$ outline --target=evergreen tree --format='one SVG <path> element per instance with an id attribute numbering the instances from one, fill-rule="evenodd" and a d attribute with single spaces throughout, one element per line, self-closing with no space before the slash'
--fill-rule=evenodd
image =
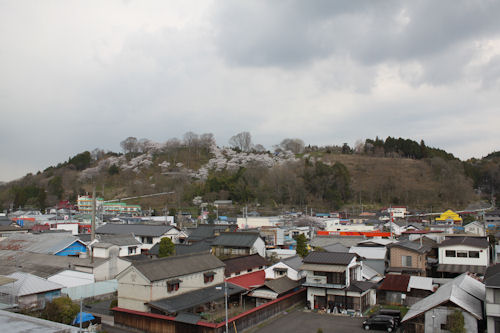
<path id="1" fill-rule="evenodd" d="M 307 239 L 303 234 L 299 234 L 301 235 L 296 236 L 295 239 L 297 243 L 296 248 L 296 253 L 302 257 L 303 257 L 307 256 L 308 252 L 307 245 Z"/>
<path id="2" fill-rule="evenodd" d="M 174 254 L 175 252 L 175 246 L 171 239 L 167 237 L 163 237 L 165 238 L 162 238 L 159 244 L 159 257 L 161 258 L 170 256 Z"/>

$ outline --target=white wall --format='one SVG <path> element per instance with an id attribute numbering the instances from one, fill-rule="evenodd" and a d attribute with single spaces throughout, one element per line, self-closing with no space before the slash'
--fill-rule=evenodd
<path id="1" fill-rule="evenodd" d="M 264 241 L 259 237 L 255 242 L 252 247 L 250 251 L 250 254 L 253 254 L 258 253 L 261 257 L 265 258 L 266 252 L 266 246 Z"/>
<path id="2" fill-rule="evenodd" d="M 298 272 L 294 269 L 282 262 L 279 262 L 265 269 L 265 279 L 276 279 L 281 277 L 283 276 L 276 274 L 278 273 L 274 271 L 274 268 L 282 268 L 287 269 L 287 271 L 285 275 L 290 279 L 296 281 L 306 276 L 306 272 L 304 271 L 300 271 Z"/>
<path id="3" fill-rule="evenodd" d="M 439 263 L 442 264 L 465 265 L 472 265 L 489 266 L 489 249 L 487 248 L 482 249 L 469 246 L 461 245 L 455 245 L 451 246 L 445 246 L 439 247 Z M 451 257 L 446 257 L 445 252 L 446 250 L 463 251 L 479 251 L 479 258 Z"/>

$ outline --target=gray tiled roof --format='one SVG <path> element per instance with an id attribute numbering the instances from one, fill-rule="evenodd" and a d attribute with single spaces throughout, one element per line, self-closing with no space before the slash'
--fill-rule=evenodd
<path id="1" fill-rule="evenodd" d="M 312 252 L 304 258 L 303 262 L 311 264 L 318 264 L 341 265 L 346 265 L 350 263 L 352 259 L 356 257 L 356 254 L 352 253 L 338 252 Z"/>
<path id="2" fill-rule="evenodd" d="M 174 256 L 146 261 L 133 262 L 133 266 L 143 274 L 147 278 L 151 281 L 155 281 L 162 280 L 208 270 L 217 268 L 224 267 L 224 263 L 212 254 L 206 253 L 198 253 L 179 256 Z"/>
<path id="3" fill-rule="evenodd" d="M 212 238 L 216 236 L 216 233 L 234 230 L 238 227 L 236 225 L 220 224 L 201 224 L 195 229 L 191 231 L 188 237 L 189 241 L 199 241 L 208 238 Z"/>
<path id="4" fill-rule="evenodd" d="M 311 240 L 310 245 L 313 247 L 323 247 L 334 244 L 339 243 L 349 248 L 349 247 L 354 246 L 361 241 L 365 240 L 365 236 L 316 236 Z"/>
<path id="5" fill-rule="evenodd" d="M 249 255 L 232 258 L 227 259 L 223 261 L 226 266 L 225 271 L 226 276 L 230 276 L 232 273 L 244 271 L 248 269 L 253 269 L 262 266 L 269 266 L 269 262 L 258 254 Z"/>
<path id="6" fill-rule="evenodd" d="M 224 283 L 218 285 L 197 290 L 179 295 L 158 300 L 148 303 L 152 307 L 168 313 L 173 313 L 189 309 L 198 305 L 207 303 L 224 298 Z M 240 293 L 247 290 L 231 283 L 227 283 L 228 289 L 228 295 L 232 295 Z"/>
<path id="7" fill-rule="evenodd" d="M 425 253 L 431 250 L 431 247 L 429 246 L 424 245 L 420 246 L 420 243 L 407 240 L 403 240 L 389 245 L 386 247 L 399 247 L 421 253 Z"/>
<path id="8" fill-rule="evenodd" d="M 301 266 L 302 266 L 303 262 L 302 258 L 298 255 L 296 255 L 291 257 L 283 259 L 281 261 L 290 267 L 297 271 L 299 271 Z"/>
<path id="9" fill-rule="evenodd" d="M 286 276 L 280 278 L 266 281 L 264 285 L 266 287 L 270 289 L 278 294 L 282 294 L 286 292 L 290 291 L 296 288 L 302 284 L 298 281 L 295 281 L 290 279 Z"/>
<path id="10" fill-rule="evenodd" d="M 133 234 L 137 236 L 145 236 L 158 237 L 166 233 L 176 227 L 164 225 L 135 224 L 116 224 L 108 223 L 96 229 L 96 234 Z"/>
<path id="11" fill-rule="evenodd" d="M 210 252 L 211 250 L 211 242 L 210 242 L 206 240 L 202 240 L 189 245 L 183 244 L 176 244 L 175 247 L 175 254 L 178 255 L 182 255 L 194 253 L 206 252 Z M 156 245 L 150 250 L 151 255 L 152 254 L 158 254 L 158 249 L 156 249 L 156 253 L 153 252 L 153 249 Z"/>
<path id="12" fill-rule="evenodd" d="M 471 237 L 460 236 L 456 237 L 450 237 L 442 242 L 439 246 L 441 247 L 445 246 L 458 245 L 462 245 L 474 247 L 479 248 L 488 248 L 489 244 L 487 240 L 485 238 L 481 237 Z"/>
<path id="13" fill-rule="evenodd" d="M 114 245 L 122 246 L 133 245 L 141 245 L 142 243 L 137 240 L 132 234 L 125 234 L 113 235 L 103 234 L 101 235 L 97 235 L 97 239 L 98 238 L 100 242 L 113 244 Z"/>
<path id="14" fill-rule="evenodd" d="M 259 237 L 260 237 L 258 233 L 246 232 L 228 232 L 226 233 L 222 233 L 213 241 L 212 245 L 217 246 L 225 246 L 244 247 L 248 248 L 252 246 Z"/>

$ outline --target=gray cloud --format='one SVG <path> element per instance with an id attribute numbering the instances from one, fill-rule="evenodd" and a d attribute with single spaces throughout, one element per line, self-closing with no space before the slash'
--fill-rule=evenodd
<path id="1" fill-rule="evenodd" d="M 38 2 L 0 2 L 0 107 L 2 118 L 0 136 L 0 180 L 8 180 L 58 163 L 82 151 L 96 148 L 119 150 L 119 142 L 129 135 L 159 141 L 181 136 L 188 131 L 214 133 L 220 145 L 225 145 L 231 136 L 242 131 L 250 131 L 254 140 L 269 147 L 287 137 L 299 137 L 312 144 L 339 144 L 377 135 L 410 137 L 446 149 L 463 158 L 485 155 L 498 148 L 498 91 L 500 72 L 500 28 L 495 16 L 499 2 L 439 1 L 267 1 L 205 2 L 117 1 L 103 2 L 68 1 L 42 4 Z"/>

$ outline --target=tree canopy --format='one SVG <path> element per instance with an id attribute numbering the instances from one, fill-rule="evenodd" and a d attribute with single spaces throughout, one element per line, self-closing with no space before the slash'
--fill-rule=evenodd
<path id="1" fill-rule="evenodd" d="M 165 237 L 160 240 L 159 247 L 159 257 L 161 258 L 170 256 L 174 254 L 175 252 L 175 246 L 171 239 L 167 237 Z"/>

